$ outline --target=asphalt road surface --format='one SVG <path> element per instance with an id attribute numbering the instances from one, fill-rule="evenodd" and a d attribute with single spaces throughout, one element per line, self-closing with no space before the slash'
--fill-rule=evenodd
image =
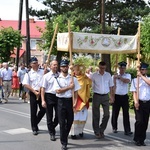
<path id="1" fill-rule="evenodd" d="M 46 122 L 46 118 L 44 117 L 40 123 L 39 126 L 40 131 L 39 135 L 35 136 L 32 135 L 32 132 L 30 126 L 30 121 L 29 104 L 17 99 L 18 98 L 10 98 L 8 103 L 6 104 L 0 104 L 0 150 L 60 150 L 61 146 L 59 138 L 59 126 L 57 126 L 56 131 L 57 129 L 56 136 L 57 140 L 55 141 L 56 142 L 50 141 L 50 137 L 47 130 Z M 129 136 L 124 135 L 123 128 L 122 120 L 122 116 L 121 112 L 118 120 L 119 126 L 118 133 L 112 133 L 112 127 L 111 129 L 110 118 L 109 121 L 108 126 L 105 132 L 105 138 L 103 139 L 96 139 L 93 133 L 92 127 L 91 108 L 89 108 L 88 119 L 85 128 L 84 132 L 84 136 L 83 138 L 79 137 L 75 140 L 72 140 L 69 136 L 68 145 L 68 149 L 71 150 L 127 150 L 146 150 L 150 149 L 150 124 L 149 122 L 149 127 L 147 131 L 147 137 L 146 142 L 147 146 L 135 146 L 132 139 L 133 139 L 133 135 Z M 132 131 L 134 131 L 134 123 L 135 121 L 133 113 L 130 117 L 130 119 Z M 101 115 L 102 117 L 102 112 Z"/>

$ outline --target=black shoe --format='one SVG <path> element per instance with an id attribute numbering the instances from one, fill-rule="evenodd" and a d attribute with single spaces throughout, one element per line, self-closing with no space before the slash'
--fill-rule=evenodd
<path id="1" fill-rule="evenodd" d="M 135 141 L 135 145 L 137 146 L 141 146 L 141 143 L 139 141 Z"/>
<path id="2" fill-rule="evenodd" d="M 113 129 L 113 133 L 117 133 L 118 132 L 117 129 Z"/>
<path id="3" fill-rule="evenodd" d="M 96 133 L 95 132 L 95 136 L 98 140 L 100 138 L 100 134 Z"/>
<path id="4" fill-rule="evenodd" d="M 140 142 L 141 146 L 146 146 L 145 142 Z"/>
<path id="5" fill-rule="evenodd" d="M 51 135 L 50 138 L 51 141 L 56 141 L 55 135 Z"/>
<path id="6" fill-rule="evenodd" d="M 75 135 L 71 135 L 72 140 L 73 139 L 77 139 L 77 136 Z"/>
<path id="7" fill-rule="evenodd" d="M 67 146 L 66 145 L 62 145 L 61 150 L 67 150 Z"/>
<path id="8" fill-rule="evenodd" d="M 100 138 L 104 138 L 105 136 L 103 132 L 100 132 Z"/>
<path id="9" fill-rule="evenodd" d="M 33 135 L 38 135 L 38 132 L 37 131 L 33 131 Z"/>
<path id="10" fill-rule="evenodd" d="M 81 137 L 83 137 L 83 132 L 78 135 Z"/>
<path id="11" fill-rule="evenodd" d="M 129 136 L 133 134 L 133 132 L 129 131 L 131 132 L 125 132 L 124 134 Z"/>

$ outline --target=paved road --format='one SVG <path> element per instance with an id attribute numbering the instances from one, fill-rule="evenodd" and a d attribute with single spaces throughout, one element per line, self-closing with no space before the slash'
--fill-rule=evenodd
<path id="1" fill-rule="evenodd" d="M 37 136 L 33 136 L 32 133 L 30 126 L 29 104 L 28 103 L 24 103 L 20 100 L 16 100 L 16 98 L 10 98 L 9 102 L 6 104 L 0 104 L 0 150 L 60 150 L 61 145 L 59 139 L 59 127 L 57 127 L 57 133 L 56 138 L 58 139 L 54 142 L 50 141 L 48 132 L 47 131 L 46 121 L 45 117 L 44 117 L 39 125 L 40 130 L 40 134 Z M 101 150 L 99 149 L 106 150 L 146 150 L 150 149 L 150 123 L 149 126 L 146 142 L 147 146 L 145 147 L 138 147 L 134 145 L 132 140 L 133 136 L 125 136 L 123 132 L 122 126 L 122 117 L 120 113 L 119 122 L 119 132 L 116 134 L 111 132 L 111 125 L 109 120 L 108 128 L 106 130 L 104 139 L 97 139 L 95 138 L 92 130 L 91 121 L 91 109 L 89 109 L 89 114 L 87 123 L 85 127 L 84 135 L 83 139 L 79 138 L 76 140 L 72 140 L 70 137 L 69 140 L 68 149 L 77 150 Z M 133 132 L 134 126 L 134 117 L 132 114 L 131 119 L 131 126 Z"/>

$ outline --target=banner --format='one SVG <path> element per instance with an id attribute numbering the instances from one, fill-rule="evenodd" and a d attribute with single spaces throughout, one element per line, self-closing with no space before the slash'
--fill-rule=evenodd
<path id="1" fill-rule="evenodd" d="M 86 33 L 72 32 L 72 52 L 83 53 L 100 53 L 104 54 L 119 53 L 136 53 L 137 51 L 137 35 L 134 36 L 118 35 L 100 34 Z M 67 33 L 58 33 L 57 36 L 57 50 L 62 51 L 68 51 L 69 39 L 69 34 Z"/>

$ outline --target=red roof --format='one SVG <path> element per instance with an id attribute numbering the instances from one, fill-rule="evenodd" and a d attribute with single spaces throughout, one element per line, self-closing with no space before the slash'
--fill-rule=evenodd
<path id="1" fill-rule="evenodd" d="M 12 53 L 10 57 L 12 58 L 16 58 L 17 49 L 14 49 L 14 53 Z M 24 54 L 25 50 L 21 49 L 19 51 L 19 58 Z"/>
<path id="2" fill-rule="evenodd" d="M 44 21 L 35 21 L 34 19 L 30 19 L 30 37 L 33 38 L 40 38 L 42 34 L 42 33 L 38 31 L 37 27 L 43 28 L 41 29 L 44 30 L 46 25 L 46 22 Z M 0 28 L 2 27 L 6 28 L 11 27 L 16 30 L 18 30 L 18 26 L 19 22 L 18 20 L 0 20 Z M 23 36 L 26 36 L 26 21 L 23 20 L 22 23 L 21 32 Z"/>

